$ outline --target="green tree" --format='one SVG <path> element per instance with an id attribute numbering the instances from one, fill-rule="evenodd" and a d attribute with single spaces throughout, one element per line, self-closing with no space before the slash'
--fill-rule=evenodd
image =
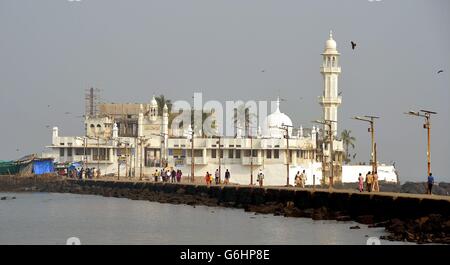
<path id="1" fill-rule="evenodd" d="M 155 97 L 156 102 L 157 100 L 158 106 L 158 114 L 161 115 L 162 115 L 164 106 L 166 104 L 168 108 L 168 112 L 170 113 L 172 108 L 172 103 L 170 99 L 164 98 L 166 97 L 162 94 L 159 96 Z"/>
<path id="2" fill-rule="evenodd" d="M 351 135 L 351 130 L 345 130 L 341 132 L 341 138 L 343 142 L 343 144 L 345 148 L 345 155 L 346 153 L 345 159 L 345 163 L 348 164 L 351 160 L 349 151 L 349 147 L 351 147 L 353 149 L 355 148 L 355 144 L 356 138 Z"/>
<path id="3" fill-rule="evenodd" d="M 250 131 L 250 127 L 252 127 L 252 121 L 256 116 L 256 114 L 252 113 L 249 108 L 246 108 L 245 104 L 240 104 L 234 110 L 233 118 L 234 126 L 237 128 L 243 129 L 246 136 L 248 136 Z"/>

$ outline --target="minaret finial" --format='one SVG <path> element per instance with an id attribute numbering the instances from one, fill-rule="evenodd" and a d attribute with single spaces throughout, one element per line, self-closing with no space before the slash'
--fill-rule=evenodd
<path id="1" fill-rule="evenodd" d="M 329 33 L 329 38 L 332 39 L 333 39 L 333 33 L 331 29 Z"/>
<path id="2" fill-rule="evenodd" d="M 280 98 L 278 95 L 277 100 L 277 111 L 280 111 Z"/>

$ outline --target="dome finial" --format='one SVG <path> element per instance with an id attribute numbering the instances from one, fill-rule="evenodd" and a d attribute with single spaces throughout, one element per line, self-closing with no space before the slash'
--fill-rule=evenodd
<path id="1" fill-rule="evenodd" d="M 329 33 L 329 38 L 332 39 L 333 39 L 333 33 L 331 29 Z"/>

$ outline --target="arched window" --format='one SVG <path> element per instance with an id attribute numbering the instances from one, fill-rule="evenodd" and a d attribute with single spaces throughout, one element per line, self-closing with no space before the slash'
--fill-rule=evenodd
<path id="1" fill-rule="evenodd" d="M 336 62 L 335 57 L 332 57 L 332 67 L 333 67 L 337 66 L 335 64 Z"/>
<path id="2" fill-rule="evenodd" d="M 97 124 L 97 128 L 96 133 L 99 134 L 101 133 L 101 125 L 99 124 Z"/>
<path id="3" fill-rule="evenodd" d="M 96 125 L 92 124 L 90 126 L 90 132 L 91 134 L 95 134 L 95 126 Z"/>

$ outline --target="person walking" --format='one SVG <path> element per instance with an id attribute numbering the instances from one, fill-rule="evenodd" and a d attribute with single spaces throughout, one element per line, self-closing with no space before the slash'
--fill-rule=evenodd
<path id="1" fill-rule="evenodd" d="M 176 175 L 177 182 L 180 183 L 181 181 L 182 173 L 180 169 L 178 169 Z"/>
<path id="2" fill-rule="evenodd" d="M 372 181 L 371 182 L 372 175 L 371 177 L 371 172 L 369 171 L 366 175 L 366 180 L 365 178 L 366 186 L 366 191 L 370 192 L 371 191 L 371 187 Z"/>
<path id="3" fill-rule="evenodd" d="M 301 175 L 299 171 L 298 171 L 295 177 L 295 185 L 296 187 L 300 187 L 301 185 Z"/>
<path id="4" fill-rule="evenodd" d="M 176 181 L 176 172 L 174 168 L 172 168 L 171 175 L 171 183 L 175 183 Z"/>
<path id="5" fill-rule="evenodd" d="M 211 176 L 209 172 L 206 172 L 205 179 L 207 186 L 210 186 L 211 182 Z"/>
<path id="6" fill-rule="evenodd" d="M 171 174 L 169 169 L 168 168 L 165 172 L 165 182 L 169 182 L 171 177 Z"/>
<path id="7" fill-rule="evenodd" d="M 260 169 L 260 170 L 257 177 L 257 181 L 259 182 L 259 186 L 261 187 L 263 186 L 264 176 L 264 172 L 263 174 L 262 169 Z"/>
<path id="8" fill-rule="evenodd" d="M 359 180 L 359 190 L 361 193 L 364 189 L 364 179 L 361 173 L 359 173 L 358 182 Z"/>
<path id="9" fill-rule="evenodd" d="M 215 183 L 216 185 L 220 184 L 220 174 L 218 169 L 216 169 L 215 174 Z"/>
<path id="10" fill-rule="evenodd" d="M 304 169 L 301 175 L 301 181 L 300 183 L 302 188 L 305 188 L 306 178 L 306 173 Z"/>
<path id="11" fill-rule="evenodd" d="M 229 184 L 230 174 L 230 173 L 228 169 L 226 169 L 225 176 L 224 184 Z"/>
<path id="12" fill-rule="evenodd" d="M 433 178 L 432 173 L 430 173 L 427 180 L 428 186 L 428 194 L 430 194 L 431 196 L 432 192 L 432 188 L 434 184 L 434 176 Z"/>
<path id="13" fill-rule="evenodd" d="M 378 177 L 377 171 L 374 171 L 373 174 L 373 191 L 378 192 L 379 192 L 379 188 Z"/>
<path id="14" fill-rule="evenodd" d="M 154 182 L 158 182 L 159 180 L 159 173 L 158 169 L 155 169 L 155 171 L 153 175 L 154 177 Z"/>

